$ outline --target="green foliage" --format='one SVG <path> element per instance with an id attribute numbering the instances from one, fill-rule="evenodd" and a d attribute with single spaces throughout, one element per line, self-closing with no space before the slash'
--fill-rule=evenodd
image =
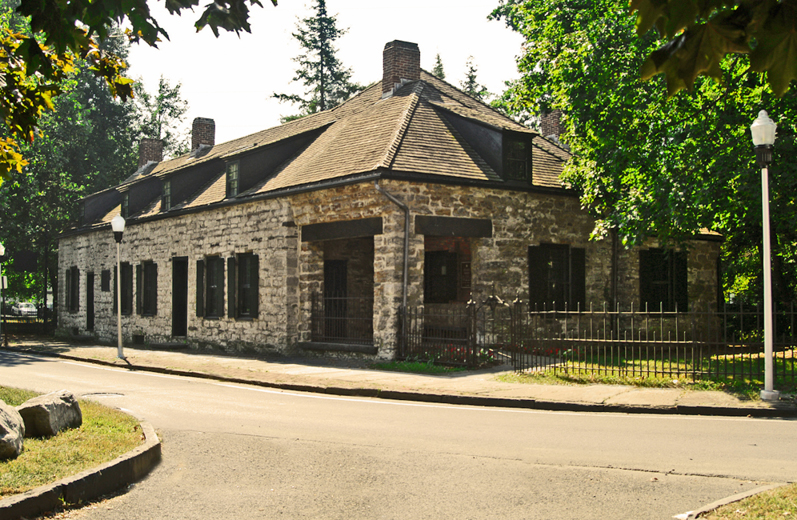
<path id="1" fill-rule="evenodd" d="M 644 37 L 654 26 L 660 38 L 667 40 L 659 48 L 650 52 L 641 69 L 643 80 L 663 72 L 667 77 L 667 92 L 672 95 L 684 88 L 692 90 L 699 75 L 706 75 L 720 81 L 724 79 L 723 63 L 729 55 L 750 55 L 750 66 L 752 70 L 766 73 L 769 86 L 777 96 L 782 96 L 789 88 L 791 80 L 797 77 L 797 3 L 793 0 L 733 0 L 724 2 L 691 0 L 630 0 L 631 12 L 637 12 L 636 28 L 639 35 Z"/>
<path id="2" fill-rule="evenodd" d="M 281 122 L 286 122 L 302 116 L 332 108 L 342 103 L 358 92 L 365 88 L 361 85 L 351 82 L 351 69 L 344 68 L 336 56 L 334 42 L 345 34 L 346 30 L 337 28 L 336 17 L 327 15 L 325 0 L 316 0 L 313 6 L 314 15 L 300 21 L 297 25 L 297 32 L 292 34 L 299 42 L 305 52 L 292 59 L 299 65 L 293 80 L 302 83 L 306 89 L 304 96 L 275 93 L 271 96 L 283 102 L 298 104 L 301 110 L 300 115 L 284 117 Z"/>
<path id="3" fill-rule="evenodd" d="M 0 182 L 11 177 L 12 172 L 21 173 L 27 163 L 20 149 L 20 142 L 30 142 L 36 137 L 39 119 L 47 111 L 54 110 L 53 99 L 62 93 L 77 60 L 84 62 L 91 73 L 104 81 L 112 94 L 124 100 L 133 95 L 133 81 L 123 76 L 126 66 L 121 56 L 100 44 L 111 37 L 115 26 L 128 25 L 126 36 L 131 41 L 142 41 L 155 48 L 162 37 L 168 39 L 168 35 L 152 16 L 145 0 L 118 2 L 110 0 L 71 0 L 67 2 L 50 2 L 25 0 L 17 6 L 10 2 L 3 5 L 3 20 L 10 23 L 26 17 L 29 31 L 21 32 L 6 28 L 0 30 L 0 112 L 8 133 L 0 137 Z M 219 29 L 249 32 L 249 5 L 263 6 L 259 0 L 219 0 L 207 5 L 195 24 L 197 31 L 208 25 L 217 37 Z M 196 0 L 167 0 L 166 7 L 172 15 L 197 6 Z M 15 7 L 18 18 L 8 14 Z"/>
<path id="4" fill-rule="evenodd" d="M 478 70 L 474 62 L 473 56 L 469 56 L 466 62 L 466 77 L 460 84 L 463 91 L 469 95 L 483 101 L 490 95 L 486 87 L 478 83 L 477 76 L 477 72 Z"/>
<path id="5" fill-rule="evenodd" d="M 173 157 L 182 155 L 190 151 L 190 140 L 188 136 L 180 133 L 181 124 L 188 109 L 188 103 L 181 96 L 181 82 L 172 87 L 162 75 L 159 81 L 157 94 L 152 95 L 147 92 L 141 82 L 137 82 L 135 87 L 136 103 L 140 120 L 140 130 L 142 137 L 158 139 L 163 140 L 163 151 L 164 157 Z"/>
<path id="6" fill-rule="evenodd" d="M 512 114 L 531 114 L 562 109 L 564 134 L 559 138 L 569 145 L 574 157 L 565 167 L 564 180 L 580 192 L 582 203 L 597 220 L 592 238 L 603 238 L 615 229 L 625 247 L 642 244 L 648 238 L 657 237 L 665 244 L 682 244 L 706 228 L 724 235 L 723 256 L 726 290 L 745 290 L 747 296 L 758 297 L 760 285 L 761 201 L 760 171 L 755 164 L 749 127 L 760 109 L 766 108 L 779 125 L 770 185 L 774 257 L 777 300 L 794 300 L 797 283 L 797 207 L 793 202 L 797 179 L 794 161 L 797 99 L 792 92 L 776 99 L 758 74 L 750 72 L 747 57 L 733 55 L 719 64 L 725 86 L 703 77 L 694 81 L 695 94 L 667 98 L 661 77 L 643 83 L 637 74 L 648 54 L 657 48 L 652 35 L 637 36 L 634 16 L 628 13 L 625 0 L 545 0 L 537 2 L 503 0 L 491 16 L 502 19 L 526 39 L 518 65 L 522 78 L 510 84 L 501 105 Z"/>
<path id="7" fill-rule="evenodd" d="M 748 520 L 764 520 L 793 518 L 797 513 L 797 483 L 792 483 L 761 493 L 752 496 L 740 501 L 727 504 L 706 514 L 701 514 L 700 518 L 707 520 L 735 520 L 741 518 Z"/>
<path id="8" fill-rule="evenodd" d="M 441 57 L 439 53 L 435 56 L 435 63 L 431 73 L 439 79 L 445 79 L 445 74 L 443 65 Z"/>

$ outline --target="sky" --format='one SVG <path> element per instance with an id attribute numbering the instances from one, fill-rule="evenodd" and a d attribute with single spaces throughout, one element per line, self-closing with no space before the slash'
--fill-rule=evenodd
<path id="1" fill-rule="evenodd" d="M 273 92 L 303 94 L 303 85 L 292 81 L 297 66 L 292 60 L 302 51 L 292 34 L 299 19 L 311 16 L 310 0 L 281 0 L 276 8 L 267 0 L 263 0 L 264 8 L 254 7 L 250 13 L 251 34 L 221 32 L 217 39 L 207 27 L 197 34 L 193 25 L 201 10 L 183 12 L 182 16 L 170 16 L 160 2 L 150 2 L 151 12 L 170 36 L 154 49 L 144 45 L 133 45 L 129 57 L 130 77 L 142 79 L 149 92 L 157 88 L 159 76 L 163 76 L 172 84 L 181 83 L 181 94 L 190 106 L 184 122 L 186 133 L 195 117 L 207 117 L 215 120 L 217 144 L 278 125 L 280 116 L 295 114 L 299 108 L 271 98 Z M 337 54 L 344 66 L 353 69 L 353 81 L 366 85 L 382 79 L 382 51 L 387 41 L 400 40 L 418 43 L 421 53 L 421 68 L 431 72 L 437 53 L 441 56 L 447 81 L 457 87 L 464 80 L 467 58 L 472 55 L 477 69 L 477 80 L 493 94 L 504 91 L 504 82 L 518 77 L 515 60 L 521 49 L 522 38 L 499 21 L 488 21 L 487 17 L 498 4 L 498 0 L 403 0 L 399 2 L 386 2 L 382 0 L 327 0 L 328 14 L 336 16 L 338 28 L 348 28 L 348 32 L 336 42 Z"/>

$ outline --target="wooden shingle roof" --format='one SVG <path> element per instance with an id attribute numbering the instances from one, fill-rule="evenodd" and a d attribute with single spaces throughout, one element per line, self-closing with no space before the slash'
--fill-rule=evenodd
<path id="1" fill-rule="evenodd" d="M 452 118 L 483 126 L 500 135 L 509 132 L 518 135 L 527 135 L 532 144 L 532 184 L 539 187 L 563 188 L 559 176 L 569 153 L 497 111 L 425 71 L 421 71 L 420 80 L 409 82 L 384 99 L 379 81 L 338 107 L 302 118 L 191 154 L 143 167 L 115 189 L 124 190 L 143 180 L 158 177 L 163 178 L 200 165 L 219 169 L 210 181 L 195 187 L 195 192 L 172 209 L 200 208 L 225 201 L 224 161 L 296 138 L 310 135 L 286 160 L 262 175 L 260 180 L 236 197 L 241 199 L 304 186 L 322 186 L 327 182 L 369 174 L 409 174 L 448 181 L 504 183 L 500 175 L 452 123 Z M 152 216 L 160 211 L 160 200 L 154 200 L 136 216 Z"/>

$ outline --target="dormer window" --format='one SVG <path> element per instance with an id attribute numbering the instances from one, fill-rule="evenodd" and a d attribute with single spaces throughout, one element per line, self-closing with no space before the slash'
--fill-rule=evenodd
<path id="1" fill-rule="evenodd" d="M 129 192 L 124 192 L 121 204 L 121 209 L 120 213 L 125 219 L 129 218 Z"/>
<path id="2" fill-rule="evenodd" d="M 163 183 L 162 197 L 161 206 L 161 211 L 168 211 L 171 207 L 171 180 L 164 180 Z"/>
<path id="3" fill-rule="evenodd" d="M 237 161 L 227 163 L 226 170 L 226 186 L 227 198 L 238 196 L 239 190 L 239 162 Z"/>
<path id="4" fill-rule="evenodd" d="M 504 142 L 504 178 L 508 181 L 512 181 L 531 182 L 531 146 L 528 141 L 509 137 L 505 137 Z"/>

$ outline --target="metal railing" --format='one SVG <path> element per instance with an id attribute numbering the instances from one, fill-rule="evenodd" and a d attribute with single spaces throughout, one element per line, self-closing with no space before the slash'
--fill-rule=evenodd
<path id="1" fill-rule="evenodd" d="M 336 296 L 329 296 L 313 293 L 311 297 L 311 342 L 324 342 L 373 345 L 373 298 Z"/>
<path id="2" fill-rule="evenodd" d="M 528 303 L 518 300 L 507 303 L 493 296 L 481 303 L 452 305 L 445 309 L 409 308 L 400 313 L 406 327 L 399 349 L 399 357 L 428 359 L 473 365 L 489 360 L 510 361 L 516 371 L 545 371 L 630 377 L 656 377 L 693 380 L 710 379 L 761 381 L 764 376 L 763 308 L 739 303 L 724 305 L 719 311 L 692 309 L 688 312 L 669 312 L 618 306 L 570 310 L 529 309 Z M 776 382 L 794 384 L 797 379 L 795 352 L 797 348 L 797 314 L 793 305 L 778 307 L 775 314 L 774 373 Z"/>

